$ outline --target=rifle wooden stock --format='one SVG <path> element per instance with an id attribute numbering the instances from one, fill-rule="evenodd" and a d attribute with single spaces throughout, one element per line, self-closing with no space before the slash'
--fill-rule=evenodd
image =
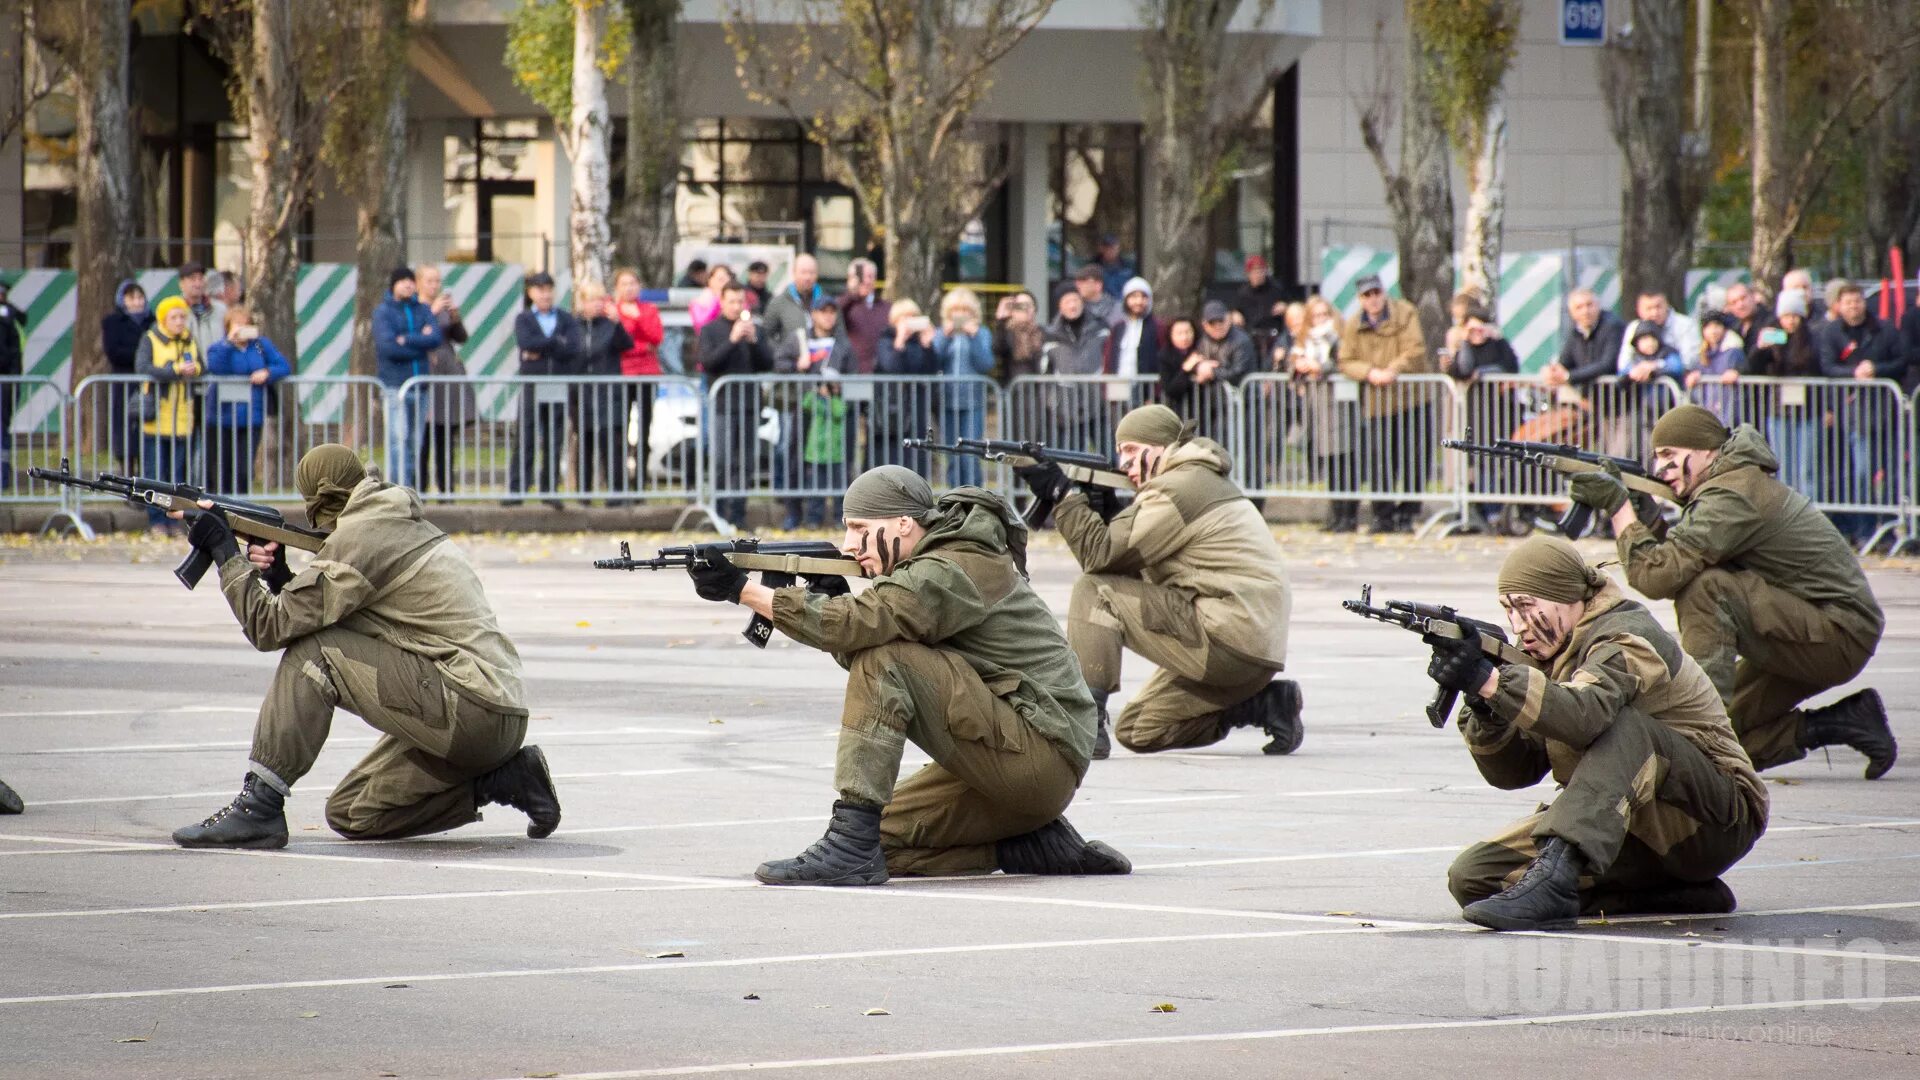
<path id="1" fill-rule="evenodd" d="M 1623 471 L 1617 477 L 1629 490 L 1639 492 L 1677 505 L 1680 501 L 1671 488 L 1658 480 Z M 1607 471 L 1603 466 L 1558 455 L 1543 454 L 1538 456 L 1544 465 L 1559 475 L 1570 476 L 1586 473 Z"/>

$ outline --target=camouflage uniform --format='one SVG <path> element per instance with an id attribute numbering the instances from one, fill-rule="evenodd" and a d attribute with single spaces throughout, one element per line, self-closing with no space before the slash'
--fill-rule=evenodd
<path id="1" fill-rule="evenodd" d="M 1498 893 L 1520 878 L 1547 837 L 1559 837 L 1579 850 L 1588 869 L 1580 884 L 1583 911 L 1615 910 L 1623 894 L 1713 880 L 1744 856 L 1765 830 L 1768 795 L 1738 743 L 1709 678 L 1644 609 L 1609 582 L 1596 593 L 1548 672 L 1515 663 L 1499 669 L 1497 693 L 1465 710 L 1460 729 L 1485 780 L 1504 790 L 1530 787 L 1549 775 L 1565 788 L 1552 805 L 1463 852 L 1449 868 L 1449 888 L 1462 906 Z"/>
<path id="2" fill-rule="evenodd" d="M 359 715 L 385 736 L 340 783 L 327 802 L 326 819 L 335 831 L 352 838 L 401 837 L 442 831 L 480 819 L 474 780 L 503 763 L 521 747 L 527 726 L 518 653 L 500 629 L 473 569 L 444 533 L 423 519 L 418 497 L 405 488 L 368 478 L 353 488 L 336 526 L 312 561 L 275 595 L 243 553 L 221 566 L 221 588 L 251 644 L 261 651 L 285 650 L 255 727 L 250 769 L 283 793 L 310 770 L 328 736 L 336 707 Z"/>
<path id="3" fill-rule="evenodd" d="M 1074 586 L 1068 614 L 1068 635 L 1092 692 L 1102 698 L 1119 688 L 1123 644 L 1160 667 L 1119 715 L 1113 733 L 1122 745 L 1139 752 L 1208 745 L 1226 736 L 1221 712 L 1260 693 L 1284 667 L 1291 596 L 1280 550 L 1261 514 L 1229 478 L 1231 461 L 1218 443 L 1199 437 L 1172 446 L 1160 471 L 1142 486 L 1132 504 L 1107 522 L 1077 490 L 1059 501 L 1053 519 L 1084 573 Z"/>
<path id="4" fill-rule="evenodd" d="M 1797 760 L 1805 755 L 1801 701 L 1856 678 L 1874 654 L 1885 620 L 1855 555 L 1837 529 L 1806 497 L 1776 480 L 1778 462 L 1757 430 L 1744 424 L 1734 430 L 1670 529 L 1662 520 L 1633 524 L 1621 533 L 1617 545 L 1629 584 L 1650 598 L 1673 598 L 1683 646 L 1705 671 L 1728 708 L 1736 732 L 1756 768 L 1765 769 Z"/>
<path id="5" fill-rule="evenodd" d="M 1009 546 L 1011 512 L 997 495 L 965 487 L 940 499 L 928 529 L 911 556 L 857 595 L 826 597 L 799 586 L 774 592 L 774 627 L 799 642 L 830 652 L 850 673 L 836 760 L 835 783 L 843 801 L 884 807 L 880 827 L 888 872 L 909 875 L 984 873 L 997 869 L 996 842 L 1039 829 L 1063 815 L 1086 771 L 1094 735 L 1096 709 L 1053 615 L 1023 577 L 1024 527 L 1013 522 L 1014 548 Z M 929 753 L 934 762 L 896 784 L 906 741 Z"/>

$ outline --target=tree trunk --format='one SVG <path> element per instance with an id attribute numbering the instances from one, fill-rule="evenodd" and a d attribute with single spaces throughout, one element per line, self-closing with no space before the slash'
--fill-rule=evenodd
<path id="1" fill-rule="evenodd" d="M 299 118 L 299 92 L 294 63 L 292 0 L 253 0 L 249 69 L 246 81 L 249 153 L 252 169 L 249 216 L 245 239 L 245 280 L 255 321 L 275 341 L 297 372 L 299 361 L 295 330 L 297 277 L 296 234 L 308 197 L 300 188 L 300 149 L 294 145 Z"/>
<path id="2" fill-rule="evenodd" d="M 1504 175 L 1507 134 L 1507 122 L 1503 102 L 1496 96 L 1487 111 L 1481 136 L 1481 150 L 1468 172 L 1469 190 L 1461 277 L 1463 289 L 1477 293 L 1490 311 L 1497 311 L 1504 221 Z"/>
<path id="3" fill-rule="evenodd" d="M 80 91 L 75 102 L 78 217 L 74 261 L 77 282 L 76 311 L 93 315 L 112 310 L 117 283 L 131 274 L 138 199 L 132 131 L 127 93 L 130 0 L 86 0 L 87 9 L 77 21 L 78 49 L 75 80 Z M 89 321 L 77 318 L 72 351 L 71 383 L 107 370 L 98 332 L 85 332 Z"/>
<path id="4" fill-rule="evenodd" d="M 575 27 L 572 73 L 572 102 L 565 143 L 571 166 L 569 233 L 570 264 L 574 281 L 609 285 L 610 226 L 609 221 L 609 117 L 604 77 L 599 66 L 604 14 L 601 5 L 575 1 Z"/>
<path id="5" fill-rule="evenodd" d="M 1798 215 L 1790 206 L 1789 155 L 1786 144 L 1789 106 L 1786 91 L 1786 57 L 1779 38 L 1784 35 L 1791 12 L 1791 0 L 1754 0 L 1753 107 L 1751 134 L 1752 232 L 1749 263 L 1755 280 L 1771 288 L 1776 285 L 1792 264 L 1792 243 Z"/>
<path id="6" fill-rule="evenodd" d="M 1402 119 L 1400 161 L 1402 194 L 1393 208 L 1395 233 L 1399 249 L 1399 286 L 1402 296 L 1419 309 L 1423 334 L 1430 347 L 1438 347 L 1449 324 L 1448 305 L 1453 291 L 1454 205 L 1451 189 L 1451 167 L 1445 121 L 1433 86 L 1436 76 L 1435 57 L 1410 37 L 1408 106 Z"/>
<path id="7" fill-rule="evenodd" d="M 390 270 L 405 264 L 405 245 L 400 230 L 405 190 L 404 179 L 407 145 L 407 99 L 402 92 L 390 97 L 381 123 L 382 137 L 375 144 L 379 152 L 364 161 L 364 184 L 356 215 L 357 265 L 358 277 L 355 298 L 355 318 L 351 368 L 356 375 L 374 375 L 378 366 L 369 324 L 374 310 L 385 297 Z"/>
<path id="8" fill-rule="evenodd" d="M 1147 35 L 1144 95 L 1147 105 L 1143 136 L 1149 164 L 1151 221 L 1145 260 L 1155 292 L 1165 310 L 1199 311 L 1210 256 L 1206 219 L 1227 186 L 1220 174 L 1226 146 L 1214 131 L 1226 86 L 1221 68 L 1227 29 L 1240 6 L 1239 0 L 1214 2 L 1168 1 L 1141 5 Z"/>
<path id="9" fill-rule="evenodd" d="M 1865 162 L 1864 221 L 1870 266 L 1875 277 L 1891 274 L 1888 250 L 1900 246 L 1907 256 L 1906 267 L 1910 274 L 1920 250 L 1914 246 L 1916 230 L 1920 230 L 1920 79 L 1907 78 L 1887 65 L 1876 71 L 1872 92 L 1875 98 L 1886 100 L 1881 120 L 1869 126 L 1865 134 Z M 1883 0 L 1870 6 L 1869 25 L 1880 28 L 1891 39 L 1906 40 L 1920 28 L 1920 9 L 1908 0 Z"/>
<path id="10" fill-rule="evenodd" d="M 1146 262 L 1156 298 L 1164 311 L 1199 311 L 1201 304 L 1206 260 L 1206 216 L 1202 206 L 1201 178 L 1193 165 L 1199 156 L 1197 133 L 1188 125 L 1177 122 L 1178 104 L 1171 93 L 1154 105 L 1157 120 L 1146 142 L 1150 173 L 1149 197 L 1152 217 Z"/>
<path id="11" fill-rule="evenodd" d="M 672 285 L 672 254 L 677 232 L 676 201 L 682 143 L 678 91 L 678 39 L 680 0 L 626 0 L 626 15 L 631 21 L 631 46 L 626 67 L 628 104 L 625 162 L 626 184 L 619 247 L 620 258 L 636 268 L 643 282 L 660 288 Z"/>
<path id="12" fill-rule="evenodd" d="M 1633 0 L 1628 15 L 1633 31 L 1609 44 L 1599 66 L 1599 82 L 1609 106 L 1610 129 L 1624 156 L 1620 265 L 1623 301 L 1629 309 L 1640 292 L 1661 292 L 1678 306 L 1683 302 L 1686 271 L 1691 263 L 1695 224 L 1706 191 L 1707 161 L 1703 139 L 1686 128 L 1686 48 L 1688 0 Z"/>

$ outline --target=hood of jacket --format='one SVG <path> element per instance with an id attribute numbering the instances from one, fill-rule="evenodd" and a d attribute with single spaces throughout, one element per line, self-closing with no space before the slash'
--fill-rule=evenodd
<path id="1" fill-rule="evenodd" d="M 127 310 L 125 304 L 125 294 L 132 289 L 140 288 L 139 282 L 135 279 L 130 278 L 121 281 L 118 285 L 115 292 L 114 307 L 121 314 L 133 317 Z M 147 309 L 143 310 L 142 315 L 151 315 L 151 304 Z"/>
<path id="2" fill-rule="evenodd" d="M 927 533 L 914 554 L 930 553 L 941 547 L 967 547 L 993 554 L 1007 553 L 1022 575 L 1026 574 L 1027 525 L 998 493 L 977 487 L 962 487 L 950 491 L 937 500 Z"/>
<path id="3" fill-rule="evenodd" d="M 1749 423 L 1737 426 L 1718 452 L 1718 456 L 1705 472 L 1703 482 L 1744 467 L 1755 467 L 1768 474 L 1778 473 L 1779 461 L 1759 431 Z"/>
<path id="4" fill-rule="evenodd" d="M 1175 470 L 1190 466 L 1204 468 L 1226 477 L 1232 473 L 1232 460 L 1225 448 L 1210 438 L 1194 437 L 1178 443 L 1170 449 L 1156 476 L 1164 476 Z"/>

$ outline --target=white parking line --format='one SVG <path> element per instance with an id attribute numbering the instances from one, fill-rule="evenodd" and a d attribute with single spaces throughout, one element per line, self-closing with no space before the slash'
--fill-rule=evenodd
<path id="1" fill-rule="evenodd" d="M 175 715 L 221 713 L 234 713 L 253 714 L 258 712 L 258 706 L 202 706 L 159 708 L 140 706 L 121 709 L 105 709 L 5 712 L 0 714 L 0 719 L 9 719 L 37 717 L 65 718 L 99 716 Z"/>
<path id="2" fill-rule="evenodd" d="M 623 885 L 596 887 L 389 894 L 261 901 L 215 902 L 118 908 L 12 912 L 0 913 L 0 920 L 77 918 L 287 908 L 378 903 L 632 893 L 695 891 L 712 887 L 699 885 Z"/>
<path id="3" fill-rule="evenodd" d="M 1570 1014 L 1548 1014 L 1510 1017 L 1313 1027 L 1215 1033 L 1144 1036 L 1125 1038 L 867 1054 L 844 1057 L 747 1062 L 563 1074 L 563 1080 L 631 1080 L 635 1078 L 798 1069 L 851 1068 L 912 1062 L 1052 1053 L 1156 1045 L 1223 1043 L 1301 1038 L 1594 1023 L 1718 1013 L 1739 1013 L 1801 1009 L 1920 1004 L 1920 995 L 1888 995 L 1875 997 L 1803 999 L 1790 1001 L 1678 1007 Z"/>
<path id="4" fill-rule="evenodd" d="M 708 960 L 684 960 L 564 967 L 377 976 L 118 991 L 0 997 L 0 1007 L 41 1004 L 154 998 L 358 986 L 396 982 L 421 983 L 628 973 L 669 975 L 676 972 L 702 969 L 764 966 L 928 956 L 1018 952 L 1085 948 L 1234 941 L 1342 934 L 1374 935 L 1403 932 L 1397 929 L 1350 927 L 1122 937 L 896 948 L 840 952 L 763 956 Z"/>

